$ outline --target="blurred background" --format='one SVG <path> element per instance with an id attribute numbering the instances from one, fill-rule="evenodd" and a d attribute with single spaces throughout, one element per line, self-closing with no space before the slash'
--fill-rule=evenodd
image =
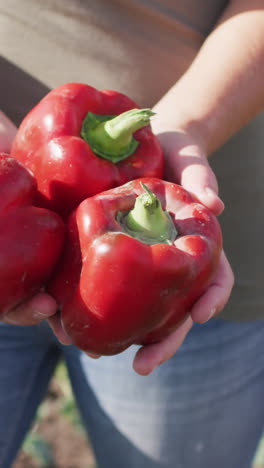
<path id="1" fill-rule="evenodd" d="M 90 444 L 81 422 L 78 410 L 76 407 L 66 369 L 63 363 L 59 363 L 55 374 L 50 383 L 48 391 L 46 396 L 39 408 L 33 425 L 12 468 L 96 468 L 96 465 Z"/>
<path id="2" fill-rule="evenodd" d="M 12 468 L 96 468 L 96 462 L 88 439 L 81 422 L 78 410 L 76 407 L 66 369 L 63 363 L 60 363 L 50 384 L 47 394 L 38 411 L 33 426 L 24 443 L 15 463 Z M 256 453 L 253 468 L 264 468 L 264 436 Z"/>

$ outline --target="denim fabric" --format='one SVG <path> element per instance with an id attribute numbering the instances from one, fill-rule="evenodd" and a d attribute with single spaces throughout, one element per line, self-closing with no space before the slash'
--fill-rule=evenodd
<path id="1" fill-rule="evenodd" d="M 49 380 L 60 357 L 65 359 L 77 401 L 100 468 L 249 468 L 262 432 L 264 419 L 264 321 L 237 323 L 214 320 L 204 325 L 195 325 L 177 354 L 147 377 L 137 376 L 130 366 L 136 349 L 132 348 L 119 355 L 92 360 L 72 346 L 60 346 L 46 324 L 32 327 L 17 327 L 0 324 L 0 468 L 10 468 L 38 406 L 46 391 Z"/>

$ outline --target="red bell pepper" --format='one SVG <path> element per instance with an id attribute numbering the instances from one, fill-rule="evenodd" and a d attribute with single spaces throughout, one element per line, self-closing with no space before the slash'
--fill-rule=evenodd
<path id="1" fill-rule="evenodd" d="M 180 186 L 154 178 L 147 178 L 130 182 L 121 187 L 110 190 L 83 201 L 69 219 L 68 238 L 64 257 L 50 286 L 50 290 L 61 306 L 62 324 L 76 346 L 86 351 L 106 355 L 119 353 L 134 343 L 145 344 L 159 341 L 176 328 L 185 320 L 192 305 L 205 290 L 214 274 L 218 263 L 222 244 L 222 237 L 218 221 L 208 209 L 200 204 L 185 190 Z"/>
<path id="2" fill-rule="evenodd" d="M 56 263 L 62 248 L 64 237 L 64 225 L 58 215 L 46 209 L 32 206 L 32 199 L 36 191 L 36 184 L 33 177 L 23 165 L 6 154 L 0 153 L 0 160 L 0 317 L 23 300 L 29 297 L 40 288 L 47 279 Z"/>
<path id="3" fill-rule="evenodd" d="M 20 126 L 10 154 L 32 171 L 37 181 L 39 194 L 37 204 L 54 210 L 65 217 L 84 199 L 105 190 L 121 185 L 130 180 L 144 176 L 163 177 L 163 154 L 158 140 L 153 134 L 149 125 L 150 117 L 154 114 L 148 109 L 137 109 L 135 103 L 126 96 L 118 92 L 106 90 L 100 91 L 88 85 L 77 83 L 69 83 L 54 89 L 29 112 Z"/>

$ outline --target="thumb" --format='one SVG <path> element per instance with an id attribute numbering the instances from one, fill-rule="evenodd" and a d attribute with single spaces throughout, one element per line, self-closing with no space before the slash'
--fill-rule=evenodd
<path id="1" fill-rule="evenodd" d="M 224 208 L 224 204 L 218 195 L 218 186 L 215 174 L 214 173 L 209 165 L 207 158 L 196 149 L 191 147 L 183 150 L 183 154 L 179 154 L 179 179 L 181 184 L 184 188 L 195 196 L 198 200 L 200 202 L 216 215 L 220 215 Z M 188 150 L 188 156 L 184 155 Z"/>

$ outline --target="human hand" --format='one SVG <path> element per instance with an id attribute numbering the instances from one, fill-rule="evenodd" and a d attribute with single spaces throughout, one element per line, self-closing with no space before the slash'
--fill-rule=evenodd
<path id="1" fill-rule="evenodd" d="M 201 203 L 209 208 L 215 215 L 219 215 L 223 211 L 224 207 L 223 203 L 218 196 L 218 189 L 216 177 L 210 167 L 199 139 L 189 135 L 183 131 L 173 131 L 157 134 L 160 140 L 164 151 L 166 160 L 166 179 L 180 184 L 187 190 L 193 194 Z M 225 254 L 222 252 L 216 273 L 207 290 L 192 307 L 189 318 L 175 331 L 159 343 L 144 346 L 139 349 L 135 357 L 133 366 L 135 371 L 141 375 L 147 375 L 153 371 L 156 367 L 171 358 L 176 352 L 183 342 L 191 328 L 194 322 L 204 323 L 213 316 L 221 311 L 227 302 L 231 293 L 234 281 L 233 273 Z"/>
<path id="2" fill-rule="evenodd" d="M 4 314 L 2 321 L 7 324 L 23 326 L 35 325 L 40 323 L 45 320 L 47 320 L 58 340 L 62 343 L 67 345 L 73 343 L 68 336 L 63 330 L 58 311 L 57 313 L 58 307 L 56 301 L 49 295 L 44 292 L 37 293 L 31 298 L 19 304 Z"/>

